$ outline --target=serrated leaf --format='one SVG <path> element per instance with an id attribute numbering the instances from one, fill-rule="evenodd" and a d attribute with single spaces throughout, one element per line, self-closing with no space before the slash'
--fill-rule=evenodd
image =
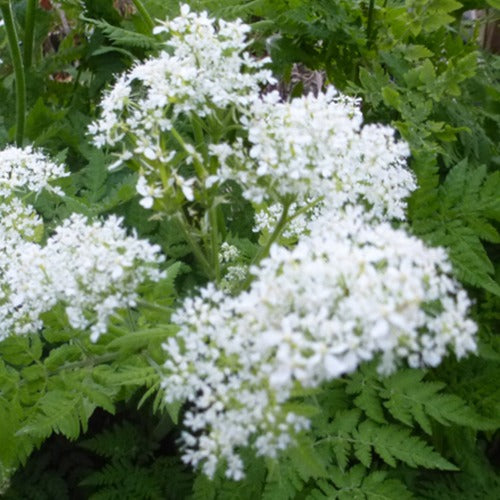
<path id="1" fill-rule="evenodd" d="M 86 18 L 82 16 L 83 20 L 97 27 L 115 44 L 122 47 L 139 48 L 149 50 L 153 50 L 158 48 L 162 45 L 157 40 L 150 36 L 121 28 L 113 25 L 103 20 L 100 21 L 93 19 Z M 133 53 L 129 55 L 133 57 Z"/>
<path id="2" fill-rule="evenodd" d="M 95 407 L 84 400 L 81 394 L 59 390 L 53 390 L 45 394 L 38 400 L 33 410 L 33 412 L 23 426 L 17 433 L 17 435 L 30 435 L 36 437 L 45 438 L 54 433 L 62 434 L 69 439 L 76 439 L 80 435 L 80 431 L 86 431 L 88 420 Z"/>
<path id="3" fill-rule="evenodd" d="M 367 446 L 371 446 L 376 453 L 390 466 L 395 467 L 398 460 L 412 467 L 417 467 L 422 466 L 428 468 L 433 468 L 443 470 L 458 470 L 457 467 L 450 463 L 430 447 L 427 443 L 416 436 L 412 435 L 410 430 L 397 426 L 392 425 L 386 426 L 381 426 L 367 420 L 361 423 L 358 428 L 357 432 L 353 434 L 354 439 L 363 445 L 362 451 Z M 355 456 L 359 459 L 366 459 L 366 453 Z"/>
<path id="4" fill-rule="evenodd" d="M 289 456 L 297 471 L 303 481 L 306 482 L 311 478 L 316 479 L 329 476 L 328 475 L 325 464 L 322 458 L 309 441 L 305 440 L 290 449 Z"/>

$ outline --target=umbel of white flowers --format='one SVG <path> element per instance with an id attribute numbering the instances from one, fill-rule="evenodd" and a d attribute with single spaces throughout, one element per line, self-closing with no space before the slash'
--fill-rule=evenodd
<path id="1" fill-rule="evenodd" d="M 328 211 L 311 224 L 309 235 L 302 238 L 293 250 L 273 245 L 270 256 L 252 271 L 256 277 L 249 290 L 235 297 L 219 292 L 211 285 L 203 289 L 198 296 L 186 299 L 173 318 L 180 328 L 178 335 L 164 344 L 170 358 L 165 364 L 168 374 L 162 381 L 167 401 L 188 400 L 191 404 L 184 420 L 184 460 L 196 466 L 201 463 L 205 473 L 211 477 L 222 459 L 227 465 L 226 476 L 235 479 L 243 478 L 243 463 L 239 453 L 240 447 L 252 445 L 258 455 L 273 457 L 292 442 L 294 434 L 308 426 L 308 420 L 286 410 L 284 406 L 297 382 L 304 387 L 316 387 L 327 381 L 352 372 L 363 362 L 379 357 L 381 373 L 391 373 L 402 359 L 413 367 L 437 366 L 450 349 L 459 357 L 475 350 L 476 324 L 466 317 L 470 302 L 465 293 L 450 275 L 451 267 L 443 249 L 426 247 L 420 240 L 385 223 L 369 224 L 360 209 L 351 209 L 339 217 Z"/>
<path id="2" fill-rule="evenodd" d="M 42 246 L 39 242 L 43 233 L 43 223 L 32 207 L 24 204 L 14 195 L 18 191 L 32 191 L 37 193 L 46 188 L 62 193 L 59 189 L 49 186 L 51 181 L 68 174 L 63 167 L 50 161 L 40 152 L 29 148 L 21 149 L 10 147 L 0 153 L 0 340 L 12 333 L 21 334 L 37 332 L 43 325 L 41 315 L 54 307 L 58 303 L 64 306 L 70 326 L 76 329 L 89 329 L 93 342 L 106 331 L 109 317 L 120 308 L 135 305 L 138 285 L 146 280 L 158 280 L 164 275 L 157 267 L 164 259 L 158 246 L 139 239 L 134 235 L 128 235 L 119 218 L 112 216 L 105 220 L 90 221 L 83 215 L 73 214 L 61 224 Z"/>
<path id="3" fill-rule="evenodd" d="M 369 205 L 374 217 L 404 218 L 404 200 L 415 187 L 413 175 L 405 167 L 405 160 L 409 153 L 407 143 L 395 140 L 393 128 L 374 125 L 363 126 L 359 100 L 341 95 L 332 87 L 316 96 L 311 94 L 284 104 L 276 91 L 262 96 L 261 86 L 274 80 L 264 67 L 268 59 L 255 60 L 247 52 L 249 27 L 240 21 L 228 22 L 209 18 L 206 13 L 194 13 L 184 4 L 180 16 L 161 24 L 155 31 L 167 33 L 166 48 L 159 55 L 137 65 L 119 78 L 102 100 L 100 117 L 88 128 L 98 148 L 106 145 L 121 149 L 115 167 L 133 157 L 135 165 L 140 164 L 137 191 L 145 208 L 152 208 L 156 199 L 173 196 L 173 189 L 188 201 L 193 201 L 197 193 L 229 180 L 239 182 L 245 197 L 256 204 L 273 200 L 280 202 L 292 196 L 300 209 L 305 200 L 322 197 L 332 206 L 338 207 L 359 202 Z M 191 177 L 172 163 L 179 151 L 187 157 L 185 162 L 202 161 L 200 153 L 188 142 L 178 146 L 179 150 L 167 148 L 165 138 L 172 133 L 178 119 L 196 118 L 219 120 L 217 113 L 235 108 L 236 124 L 243 133 L 231 144 L 226 137 L 214 143 L 208 137 L 207 151 L 210 161 L 204 163 L 204 173 Z"/>

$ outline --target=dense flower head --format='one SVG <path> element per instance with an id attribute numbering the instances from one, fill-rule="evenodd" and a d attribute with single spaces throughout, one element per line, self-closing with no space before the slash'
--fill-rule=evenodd
<path id="1" fill-rule="evenodd" d="M 53 180 L 70 175 L 65 167 L 50 160 L 40 151 L 34 149 L 30 146 L 23 148 L 18 148 L 11 145 L 0 152 L 0 196 L 5 197 L 10 197 L 14 191 L 22 190 L 38 193 L 45 188 L 56 192 L 62 195 L 62 191 L 56 187 L 51 187 L 49 183 Z"/>
<path id="2" fill-rule="evenodd" d="M 91 339 L 95 342 L 107 329 L 107 324 L 111 315 L 121 308 L 135 305 L 138 285 L 147 280 L 159 280 L 163 275 L 158 266 L 164 259 L 158 247 L 127 233 L 116 216 L 112 216 L 105 220 L 90 222 L 82 215 L 74 214 L 63 222 L 43 246 L 33 241 L 32 233 L 36 230 L 38 220 L 28 208 L 22 214 L 28 222 L 17 236 L 6 220 L 0 226 L 1 230 L 12 236 L 3 240 L 3 246 L 0 250 L 0 340 L 11 333 L 18 334 L 32 333 L 43 327 L 41 315 L 60 303 L 64 306 L 70 326 L 76 329 L 90 329 Z"/>
<path id="3" fill-rule="evenodd" d="M 307 427 L 308 420 L 287 411 L 285 403 L 293 394 L 294 386 L 315 387 L 326 381 L 354 371 L 363 362 L 377 357 L 381 373 L 391 372 L 404 359 L 413 367 L 436 366 L 451 349 L 459 357 L 475 350 L 476 324 L 466 317 L 470 302 L 465 293 L 450 275 L 451 268 L 443 249 L 426 247 L 421 241 L 385 223 L 368 224 L 361 210 L 353 209 L 342 215 L 326 214 L 312 223 L 309 235 L 303 237 L 292 250 L 274 245 L 269 257 L 253 270 L 255 279 L 249 290 L 235 297 L 223 293 L 210 286 L 202 290 L 199 296 L 187 299 L 173 318 L 180 328 L 179 334 L 165 345 L 169 358 L 165 365 L 168 373 L 163 383 L 167 401 L 186 399 L 192 403 L 184 422 L 185 461 L 194 465 L 202 464 L 205 473 L 211 476 L 220 460 L 227 463 L 227 476 L 237 479 L 244 473 L 238 447 L 251 445 L 260 455 L 273 456 L 291 443 L 296 432 Z"/>
<path id="4" fill-rule="evenodd" d="M 96 145 L 116 145 L 128 133 L 134 136 L 135 152 L 151 160 L 164 158 L 158 135 L 171 128 L 172 122 L 177 116 L 194 112 L 199 116 L 204 116 L 212 112 L 214 108 L 225 108 L 230 105 L 247 106 L 258 94 L 260 85 L 272 81 L 271 73 L 264 68 L 267 59 L 258 60 L 251 57 L 246 50 L 247 42 L 246 36 L 250 28 L 239 20 L 231 22 L 209 18 L 206 12 L 192 13 L 187 5 L 182 5 L 180 16 L 162 23 L 155 29 L 155 33 L 166 33 L 168 37 L 165 49 L 159 55 L 137 65 L 130 71 L 119 78 L 112 89 L 104 97 L 101 103 L 101 117 L 89 127 Z"/>
<path id="5" fill-rule="evenodd" d="M 395 140 L 393 128 L 376 125 L 362 125 L 362 117 L 358 100 L 341 95 L 331 86 L 324 93 L 312 94 L 281 103 L 278 93 L 269 93 L 253 104 L 251 111 L 242 117 L 242 123 L 248 131 L 249 148 L 241 141 L 232 145 L 224 144 L 212 145 L 210 151 L 220 159 L 222 167 L 218 175 L 222 179 L 231 179 L 239 181 L 243 188 L 245 197 L 256 203 L 271 199 L 283 200 L 290 196 L 301 202 L 310 197 L 323 197 L 328 205 L 332 208 L 364 203 L 375 217 L 404 218 L 405 199 L 416 186 L 413 175 L 406 167 L 406 158 L 409 154 L 407 143 Z"/>
<path id="6" fill-rule="evenodd" d="M 45 264 L 51 281 L 52 291 L 66 306 L 66 311 L 70 325 L 74 328 L 83 329 L 90 327 L 91 339 L 95 342 L 100 335 L 106 332 L 108 319 L 119 308 L 135 306 L 137 286 L 147 280 L 157 281 L 164 275 L 157 267 L 164 259 L 159 246 L 139 239 L 134 235 L 128 235 L 119 218 L 113 215 L 102 221 L 89 222 L 86 217 L 75 213 L 58 227 L 43 249 Z"/>

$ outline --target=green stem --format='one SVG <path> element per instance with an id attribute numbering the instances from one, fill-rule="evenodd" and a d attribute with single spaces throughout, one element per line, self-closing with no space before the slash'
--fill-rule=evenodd
<path id="1" fill-rule="evenodd" d="M 117 358 L 119 353 L 115 352 L 113 353 L 107 353 L 102 355 L 90 357 L 77 361 L 68 363 L 49 371 L 49 375 L 54 375 L 63 371 L 96 366 L 96 365 L 113 361 Z"/>
<path id="2" fill-rule="evenodd" d="M 207 173 L 204 167 L 198 159 L 195 153 L 193 156 L 193 146 L 189 147 L 176 129 L 172 127 L 170 131 L 172 135 L 182 148 L 188 155 L 192 155 L 193 160 L 193 164 L 195 168 L 196 174 L 198 175 L 199 179 L 203 181 L 207 177 Z"/>
<path id="3" fill-rule="evenodd" d="M 30 68 L 32 61 L 34 38 L 35 15 L 36 9 L 36 0 L 27 0 L 26 13 L 25 27 L 24 40 L 24 64 L 26 70 Z"/>
<path id="4" fill-rule="evenodd" d="M 257 264 L 264 258 L 268 255 L 271 245 L 278 239 L 282 232 L 285 226 L 288 221 L 288 216 L 289 208 L 292 202 L 286 202 L 283 206 L 283 210 L 281 214 L 280 218 L 274 230 L 263 247 L 261 247 L 255 256 L 252 260 L 251 265 Z"/>
<path id="5" fill-rule="evenodd" d="M 137 305 L 152 310 L 165 313 L 166 314 L 171 314 L 174 310 L 173 308 L 162 306 L 158 304 L 152 303 L 148 301 L 144 300 L 137 300 Z"/>
<path id="6" fill-rule="evenodd" d="M 210 226 L 211 238 L 211 246 L 212 264 L 215 276 L 216 283 L 219 283 L 220 279 L 219 247 L 218 217 L 217 210 L 217 206 L 212 206 L 209 211 Z"/>
<path id="7" fill-rule="evenodd" d="M 202 123 L 199 117 L 192 113 L 191 118 L 191 122 L 194 135 L 196 143 L 196 148 L 201 150 L 202 155 L 205 162 L 208 166 L 209 158 L 208 150 L 203 131 Z"/>
<path id="8" fill-rule="evenodd" d="M 16 85 L 16 143 L 19 148 L 23 146 L 26 105 L 26 91 L 25 74 L 19 44 L 17 33 L 14 22 L 14 18 L 10 1 L 0 3 L 0 8 L 4 21 L 14 70 Z"/>
<path id="9" fill-rule="evenodd" d="M 289 208 L 293 201 L 288 201 L 283 203 L 283 210 L 281 214 L 280 218 L 274 230 L 267 240 L 265 245 L 259 249 L 259 250 L 252 260 L 250 266 L 257 264 L 264 258 L 268 255 L 271 247 L 274 242 L 278 239 L 289 220 L 288 217 Z M 239 291 L 245 290 L 250 284 L 253 278 L 249 273 L 247 279 L 243 283 L 239 289 Z"/>
<path id="10" fill-rule="evenodd" d="M 367 48 L 370 48 L 372 41 L 372 36 L 374 17 L 374 8 L 375 0 L 370 0 L 368 11 L 367 28 L 366 34 L 367 40 Z"/>
<path id="11" fill-rule="evenodd" d="M 133 2 L 137 10 L 143 18 L 151 31 L 154 28 L 155 24 L 142 2 L 139 0 L 133 0 Z"/>
<path id="12" fill-rule="evenodd" d="M 315 206 L 322 202 L 325 196 L 321 196 L 314 200 L 295 212 L 289 219 L 289 222 L 293 221 L 294 219 L 303 214 L 306 213 Z"/>

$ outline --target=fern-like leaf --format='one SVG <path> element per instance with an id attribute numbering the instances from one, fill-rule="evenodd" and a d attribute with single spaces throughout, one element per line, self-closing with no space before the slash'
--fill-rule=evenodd
<path id="1" fill-rule="evenodd" d="M 323 500 L 327 499 L 332 500 L 336 499 L 343 500 L 357 499 L 378 500 L 408 500 L 414 498 L 411 492 L 407 489 L 403 483 L 398 480 L 389 478 L 386 471 L 376 471 L 369 473 L 362 465 L 356 465 L 346 472 L 335 471 L 332 475 L 331 483 L 323 480 L 318 482 L 318 488 L 314 489 L 308 497 L 311 500 Z"/>
<path id="2" fill-rule="evenodd" d="M 447 248 L 458 277 L 465 282 L 477 287 L 481 287 L 493 294 L 500 295 L 500 285 L 493 279 L 494 267 L 481 241 L 496 242 L 500 241 L 500 235 L 495 227 L 488 221 L 500 221 L 500 172 L 489 174 L 484 166 L 471 164 L 464 160 L 452 168 L 440 186 L 428 187 L 421 193 L 417 190 L 411 205 L 411 211 L 414 231 L 432 244 L 443 246 Z M 433 208 L 432 212 L 429 211 L 429 206 Z M 431 177 L 435 180 L 433 173 Z"/>
<path id="3" fill-rule="evenodd" d="M 381 426 L 367 419 L 358 426 L 357 431 L 353 433 L 354 445 L 354 454 L 366 467 L 370 467 L 372 460 L 371 454 L 373 449 L 389 466 L 396 467 L 398 460 L 412 467 L 422 467 L 444 470 L 457 470 L 456 466 L 450 463 L 429 446 L 426 442 L 416 436 L 412 435 L 409 429 L 395 425 Z"/>
<path id="4" fill-rule="evenodd" d="M 432 430 L 429 417 L 443 425 L 456 424 L 478 430 L 495 429 L 497 423 L 483 417 L 466 404 L 464 400 L 455 395 L 442 393 L 445 384 L 438 382 L 423 382 L 424 372 L 415 370 L 404 370 L 384 380 L 385 391 L 381 391 L 381 396 L 386 399 L 384 405 L 394 418 L 410 426 L 416 421 L 426 433 L 431 434 Z"/>
<path id="5" fill-rule="evenodd" d="M 33 412 L 28 418 L 25 424 L 18 432 L 19 436 L 25 434 L 36 437 L 45 438 L 49 436 L 53 433 L 61 434 L 72 440 L 77 439 L 81 432 L 81 429 L 84 433 L 87 429 L 88 420 L 96 407 L 79 393 L 60 390 L 53 390 L 43 395 L 38 401 L 34 408 Z"/>
<path id="6" fill-rule="evenodd" d="M 103 20 L 90 19 L 83 17 L 82 19 L 100 29 L 109 40 L 115 45 L 119 47 L 130 48 L 132 49 L 137 48 L 150 51 L 157 49 L 162 45 L 152 37 L 136 32 L 127 30 L 113 25 Z"/>

